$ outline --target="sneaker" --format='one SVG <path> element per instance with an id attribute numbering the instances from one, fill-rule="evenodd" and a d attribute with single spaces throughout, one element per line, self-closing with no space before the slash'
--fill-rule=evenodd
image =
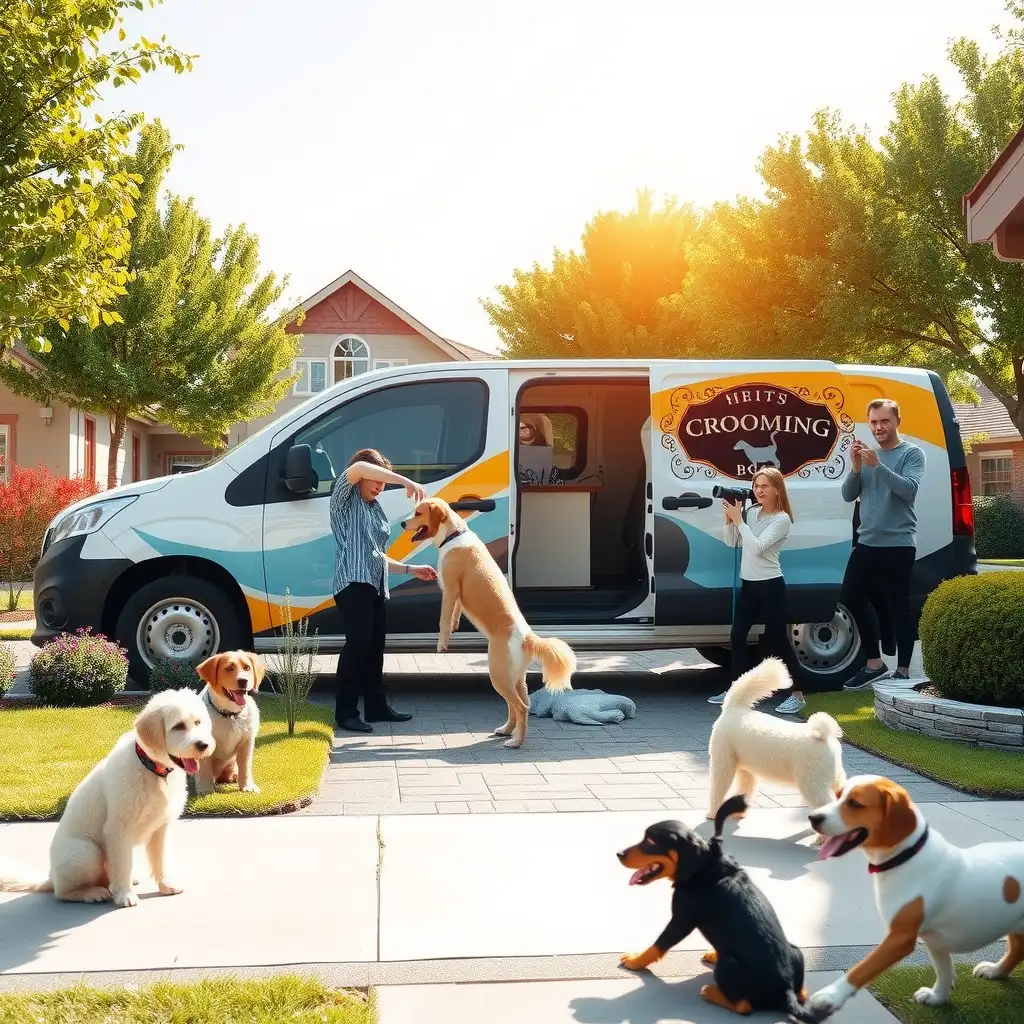
<path id="1" fill-rule="evenodd" d="M 898 670 L 893 672 L 889 678 L 892 680 L 901 681 L 909 681 L 911 677 L 909 675 Z"/>
<path id="2" fill-rule="evenodd" d="M 778 705 L 775 710 L 777 714 L 790 715 L 796 715 L 806 704 L 805 699 L 801 696 L 791 695 Z"/>
<path id="3" fill-rule="evenodd" d="M 708 703 L 714 705 L 722 705 L 726 696 L 729 691 L 724 691 L 717 695 L 709 697 L 707 700 Z"/>
<path id="4" fill-rule="evenodd" d="M 844 691 L 863 691 L 871 688 L 872 684 L 882 679 L 887 678 L 889 673 L 887 668 L 884 665 L 873 669 L 866 666 L 843 687 Z"/>

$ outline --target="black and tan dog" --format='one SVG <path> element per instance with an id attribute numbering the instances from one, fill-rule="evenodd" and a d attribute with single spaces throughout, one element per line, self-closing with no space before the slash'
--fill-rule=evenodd
<path id="1" fill-rule="evenodd" d="M 664 821 L 648 827 L 641 842 L 616 854 L 623 865 L 635 870 L 629 884 L 644 885 L 663 877 L 673 881 L 671 920 L 651 947 L 639 954 L 622 956 L 621 964 L 632 971 L 647 968 L 697 928 L 713 948 L 702 960 L 713 967 L 715 983 L 701 987 L 701 996 L 709 1002 L 743 1015 L 758 1011 L 785 1012 L 800 1022 L 815 1022 L 818 1018 L 805 1006 L 804 959 L 801 950 L 788 941 L 773 907 L 742 867 L 732 858 L 722 853 L 722 832 L 727 817 L 747 810 L 743 795 L 726 800 L 715 815 L 714 834 L 710 843 L 678 821 Z"/>

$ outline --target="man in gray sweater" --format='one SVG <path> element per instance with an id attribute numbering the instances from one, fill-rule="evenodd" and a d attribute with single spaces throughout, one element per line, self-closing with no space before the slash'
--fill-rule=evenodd
<path id="1" fill-rule="evenodd" d="M 915 499 L 926 468 L 923 449 L 901 438 L 899 434 L 900 416 L 898 404 L 890 399 L 877 399 L 868 404 L 868 423 L 878 449 L 855 439 L 852 451 L 852 470 L 842 483 L 842 496 L 848 503 L 860 499 L 859 539 L 849 558 L 840 599 L 856 621 L 868 658 L 866 665 L 843 689 L 862 691 L 889 674 L 881 656 L 878 608 L 889 607 L 895 627 L 897 646 L 897 670 L 892 679 L 907 679 L 915 641 L 915 628 L 909 602 L 911 579 L 916 557 L 916 524 Z"/>

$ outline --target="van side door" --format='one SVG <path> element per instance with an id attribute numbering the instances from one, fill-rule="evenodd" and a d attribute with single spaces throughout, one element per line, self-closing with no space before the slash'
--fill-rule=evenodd
<path id="1" fill-rule="evenodd" d="M 258 635 L 271 639 L 285 618 L 285 593 L 289 592 L 293 618 L 309 616 L 309 632 L 318 631 L 328 650 L 338 647 L 328 639 L 342 636 L 342 624 L 333 598 L 336 547 L 329 516 L 330 494 L 356 451 L 377 448 L 392 462 L 395 471 L 423 485 L 427 493 L 453 503 L 470 502 L 463 514 L 502 564 L 508 548 L 508 492 L 509 476 L 507 371 L 495 368 L 479 368 L 467 364 L 459 373 L 430 371 L 423 367 L 394 371 L 340 394 L 335 402 L 323 404 L 274 438 L 269 458 L 263 544 L 269 616 Z M 404 573 L 389 576 L 388 637 L 437 636 L 441 595 L 436 582 L 424 582 Z M 412 502 L 402 487 L 389 485 L 379 497 L 392 529 L 387 556 L 397 561 L 437 566 L 437 549 L 430 541 L 415 545 L 400 523 L 412 513 Z M 316 479 L 315 489 L 308 494 L 294 495 L 284 482 L 287 451 L 298 445 L 309 445 Z"/>
<path id="2" fill-rule="evenodd" d="M 825 622 L 833 617 L 852 542 L 852 506 L 841 499 L 840 484 L 849 470 L 854 423 L 847 408 L 849 385 L 834 364 L 824 361 L 683 361 L 652 364 L 652 453 L 655 526 L 654 551 L 657 626 L 726 626 L 731 624 L 733 590 L 740 585 L 737 551 L 726 544 L 722 499 L 713 496 L 716 486 L 750 488 L 756 469 L 773 465 L 783 473 L 795 520 L 780 560 L 787 585 L 787 621 L 792 623 Z"/>

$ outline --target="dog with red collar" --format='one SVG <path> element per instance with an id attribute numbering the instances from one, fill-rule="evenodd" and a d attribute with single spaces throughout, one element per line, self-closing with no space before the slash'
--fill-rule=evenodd
<path id="1" fill-rule="evenodd" d="M 990 842 L 963 849 L 950 843 L 928 824 L 904 787 L 881 776 L 863 775 L 850 778 L 835 800 L 809 814 L 810 825 L 826 840 L 818 852 L 821 858 L 841 857 L 857 848 L 863 849 L 874 884 L 876 906 L 888 933 L 879 945 L 841 978 L 813 994 L 807 1004 L 822 1020 L 836 1012 L 857 992 L 914 951 L 919 939 L 925 946 L 936 972 L 934 986 L 918 988 L 914 999 L 923 1005 L 938 1006 L 950 1002 L 955 979 L 952 954 L 973 952 L 1004 937 L 1008 950 L 998 963 L 981 962 L 973 970 L 976 977 L 995 980 L 1004 978 L 1024 960 L 1024 843 L 1017 841 Z"/>

